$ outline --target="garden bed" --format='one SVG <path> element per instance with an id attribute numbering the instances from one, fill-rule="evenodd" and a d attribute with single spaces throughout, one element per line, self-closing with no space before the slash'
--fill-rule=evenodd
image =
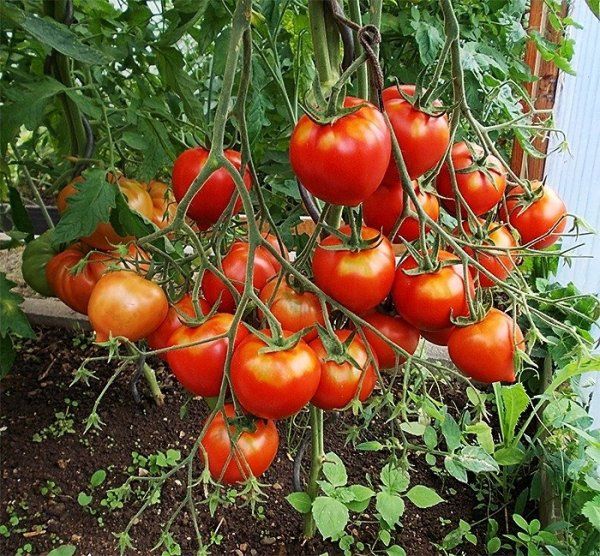
<path id="1" fill-rule="evenodd" d="M 37 327 L 37 340 L 22 343 L 13 373 L 2 382 L 1 422 L 3 442 L 1 457 L 2 479 L 0 524 L 6 525 L 8 531 L 0 539 L 0 554 L 11 554 L 29 544 L 33 553 L 38 554 L 65 543 L 77 545 L 77 554 L 117 554 L 117 541 L 113 534 L 122 531 L 139 506 L 134 496 L 122 509 L 110 510 L 101 503 L 108 489 L 122 484 L 130 473 L 142 475 L 150 472 L 151 464 L 132 463 L 132 452 L 147 456 L 173 449 L 185 456 L 195 439 L 207 410 L 202 400 L 192 400 L 187 417 L 180 419 L 180 408 L 187 396 L 155 360 L 168 402 L 160 409 L 142 391 L 142 404 L 136 404 L 130 393 L 127 372 L 114 383 L 101 403 L 99 414 L 105 425 L 102 431 L 83 434 L 85 423 L 95 400 L 113 371 L 111 364 L 91 364 L 90 368 L 99 377 L 87 386 L 81 382 L 69 388 L 74 372 L 85 357 L 100 352 L 85 334 Z M 198 505 L 198 519 L 203 539 L 208 545 L 212 531 L 217 530 L 219 544 L 211 548 L 212 554 L 338 554 L 338 547 L 318 539 L 305 543 L 302 538 L 301 516 L 286 502 L 285 495 L 292 491 L 292 459 L 286 439 L 286 422 L 280 422 L 281 445 L 276 461 L 260 481 L 270 485 L 262 519 L 251 519 L 249 508 L 227 509 L 220 507 L 212 518 L 206 505 Z M 438 542 L 463 519 L 471 524 L 485 517 L 474 510 L 478 502 L 469 486 L 435 474 L 421 457 L 414 457 L 411 475 L 413 481 L 434 487 L 448 502 L 423 510 L 408 503 L 396 541 L 410 554 L 424 556 L 440 552 L 431 544 Z M 152 506 L 132 532 L 133 543 L 139 554 L 147 554 L 159 539 L 162 526 L 185 493 L 184 476 L 165 485 L 158 505 Z M 334 450 L 346 463 L 350 480 L 363 478 L 367 471 L 376 477 L 382 464 L 377 454 L 356 452 L 344 445 L 344 419 L 351 419 L 350 415 L 338 414 L 339 421 L 326 438 L 326 450 Z M 191 554 L 195 544 L 192 525 L 188 515 L 182 512 L 172 528 L 173 535 L 181 545 L 183 554 Z M 366 521 L 351 532 L 368 546 L 378 529 Z M 106 480 L 93 490 L 89 479 L 100 469 L 106 470 Z M 474 533 L 479 533 L 480 547 L 464 548 L 462 554 L 480 554 L 485 522 Z M 448 400 L 461 407 L 462 391 L 447 391 Z M 84 507 L 77 501 L 80 491 L 92 495 L 92 501 Z M 382 431 L 376 422 L 369 432 L 375 438 Z"/>

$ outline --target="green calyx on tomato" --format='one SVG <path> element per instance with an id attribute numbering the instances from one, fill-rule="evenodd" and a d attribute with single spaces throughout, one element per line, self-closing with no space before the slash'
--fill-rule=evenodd
<path id="1" fill-rule="evenodd" d="M 22 264 L 21 268 L 23 277 L 26 283 L 35 291 L 47 297 L 54 296 L 55 292 L 47 279 L 45 270 L 48 263 L 60 250 L 53 247 L 53 230 L 48 230 L 27 244 L 22 255 Z"/>

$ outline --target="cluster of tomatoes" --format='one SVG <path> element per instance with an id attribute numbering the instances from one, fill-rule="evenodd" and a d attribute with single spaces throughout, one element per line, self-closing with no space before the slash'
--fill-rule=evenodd
<path id="1" fill-rule="evenodd" d="M 279 442 L 274 420 L 290 417 L 309 404 L 325 410 L 343 409 L 355 400 L 366 401 L 377 383 L 377 370 L 395 367 L 415 352 L 421 337 L 448 347 L 453 362 L 466 375 L 480 382 L 515 381 L 515 351 L 524 346 L 523 334 L 510 316 L 492 307 L 478 322 L 457 326 L 458 317 L 469 317 L 476 289 L 489 287 L 508 277 L 516 265 L 519 245 L 537 249 L 553 244 L 565 227 L 566 208 L 550 187 L 537 183 L 525 190 L 517 186 L 507 192 L 507 172 L 498 158 L 467 142 L 456 143 L 451 152 L 453 171 L 444 163 L 436 179 L 436 191 L 424 189 L 418 179 L 441 163 L 450 141 L 449 122 L 444 114 L 429 113 L 410 100 L 415 87 L 406 86 L 384 90 L 383 101 L 419 204 L 430 219 L 428 229 L 440 219 L 440 205 L 459 222 L 454 233 L 466 251 L 481 268 L 468 268 L 453 250 L 435 249 L 424 255 L 417 239 L 424 234 L 414 207 L 397 226 L 406 198 L 392 151 L 392 137 L 381 112 L 365 100 L 346 98 L 346 112 L 333 122 L 319 123 L 303 115 L 291 136 L 290 161 L 299 180 L 317 199 L 351 208 L 362 204 L 365 226 L 360 218 L 321 239 L 312 254 L 312 282 L 330 298 L 327 304 L 307 283 L 281 269 L 290 257 L 274 235 L 264 234 L 265 244 L 253 247 L 244 239 L 235 240 L 217 266 L 203 270 L 200 296 L 194 300 L 190 292 L 171 306 L 161 287 L 145 277 L 149 257 L 132 243 L 115 253 L 114 246 L 132 239 L 119 237 L 108 223 L 99 225 L 95 233 L 51 259 L 45 270 L 53 292 L 74 309 L 88 315 L 99 340 L 121 335 L 132 341 L 144 339 L 167 363 L 178 381 L 193 394 L 211 398 L 230 392 L 249 417 L 238 416 L 230 403 L 208 423 L 201 444 L 210 472 L 216 478 L 229 484 L 266 471 L 275 456 Z M 221 168 L 212 173 L 192 199 L 187 214 L 202 231 L 210 229 L 227 210 L 236 213 L 241 209 L 234 182 L 227 169 Z M 162 227 L 169 221 L 174 205 L 163 184 L 117 181 L 131 207 Z M 176 201 L 183 199 L 208 159 L 208 151 L 198 146 L 182 153 L 173 166 L 173 191 Z M 252 287 L 259 296 L 249 322 L 240 322 L 235 312 L 245 287 L 248 262 L 252 256 Z M 397 265 L 392 243 L 387 237 L 397 228 L 393 242 L 413 242 Z M 337 319 L 338 329 L 332 330 L 328 312 L 352 313 L 363 320 Z M 224 156 L 241 171 L 240 153 L 228 149 Z M 72 185 L 60 194 L 59 205 L 74 191 Z M 247 169 L 242 177 L 247 190 L 253 185 Z M 263 329 L 250 327 L 250 321 L 271 324 Z M 133 268 L 122 268 L 126 258 L 134 261 Z"/>

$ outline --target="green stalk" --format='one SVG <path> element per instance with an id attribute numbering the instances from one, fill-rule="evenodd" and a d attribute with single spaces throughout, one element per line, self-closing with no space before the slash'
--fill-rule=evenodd
<path id="1" fill-rule="evenodd" d="M 331 58 L 329 52 L 329 47 L 330 41 L 328 37 L 324 3 L 323 0 L 309 0 L 308 5 L 308 10 L 315 60 L 316 67 L 321 87 L 327 92 L 337 80 L 336 71 L 331 65 Z"/>
<path id="2" fill-rule="evenodd" d="M 311 405 L 310 410 L 311 446 L 311 465 L 309 479 L 306 492 L 310 496 L 311 500 L 315 499 L 318 493 L 318 481 L 321 473 L 324 457 L 323 414 L 323 410 Z M 316 525 L 311 511 L 305 515 L 304 522 L 304 534 L 305 538 L 312 538 L 316 531 Z"/>
<path id="3" fill-rule="evenodd" d="M 368 98 L 369 83 L 368 82 L 368 72 L 366 64 L 362 64 L 357 71 L 357 95 L 359 98 L 366 99 Z M 356 23 L 361 26 L 363 25 L 362 20 L 362 15 L 360 9 L 360 4 L 359 0 L 350 0 L 348 5 L 350 18 Z M 356 57 L 359 57 L 362 53 L 363 49 L 358 40 L 358 33 L 353 30 L 354 41 L 356 53 Z"/>
<path id="4" fill-rule="evenodd" d="M 540 521 L 544 529 L 550 525 L 557 522 L 563 521 L 561 502 L 559 497 L 548 473 L 545 454 L 543 453 L 539 460 L 540 480 L 540 494 L 539 509 Z M 553 375 L 553 364 L 552 359 L 548 354 L 544 359 L 540 395 L 544 393 L 552 381 Z M 547 429 L 540 424 L 541 430 L 539 438 L 541 447 L 544 445 L 544 441 L 547 435 Z M 540 408 L 539 415 L 541 421 L 546 404 Z"/>
<path id="5" fill-rule="evenodd" d="M 318 486 L 317 482 L 320 477 L 325 453 L 324 450 L 324 417 L 323 410 L 311 405 L 310 410 L 311 446 L 311 463 L 307 493 L 313 501 L 318 493 Z M 339 228 L 343 209 L 343 206 L 333 206 L 328 216 L 327 222 L 331 227 Z M 305 514 L 304 523 L 304 534 L 305 538 L 312 538 L 316 530 L 316 525 L 312 513 Z"/>
<path id="6" fill-rule="evenodd" d="M 164 396 L 161 391 L 160 387 L 157 380 L 155 372 L 148 364 L 144 363 L 143 368 L 143 374 L 145 379 L 147 383 L 156 405 L 160 407 L 164 405 Z"/>

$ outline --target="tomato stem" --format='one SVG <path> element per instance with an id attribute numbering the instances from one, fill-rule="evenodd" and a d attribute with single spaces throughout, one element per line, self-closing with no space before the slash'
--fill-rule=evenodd
<path id="1" fill-rule="evenodd" d="M 311 405 L 309 410 L 310 414 L 311 442 L 311 464 L 309 480 L 306 493 L 310 496 L 311 500 L 315 499 L 318 493 L 318 481 L 321 473 L 324 457 L 323 410 Z M 316 531 L 316 525 L 312 513 L 305 514 L 304 525 L 304 536 L 307 538 L 312 538 Z"/>
<path id="2" fill-rule="evenodd" d="M 155 372 L 148 364 L 144 363 L 143 368 L 143 375 L 146 380 L 154 400 L 157 406 L 162 407 L 164 404 L 164 395 L 163 395 L 157 380 Z"/>

